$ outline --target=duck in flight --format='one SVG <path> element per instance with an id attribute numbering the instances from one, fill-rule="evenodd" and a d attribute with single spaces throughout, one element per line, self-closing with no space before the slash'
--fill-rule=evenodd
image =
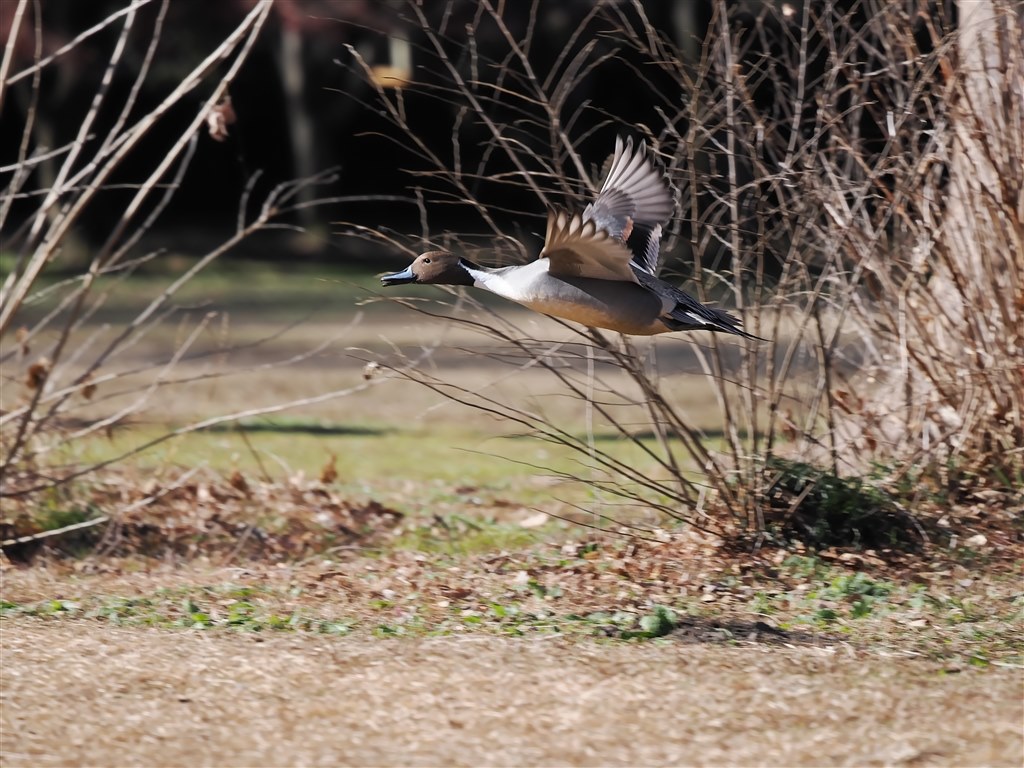
<path id="1" fill-rule="evenodd" d="M 407 269 L 381 277 L 384 287 L 409 283 L 476 286 L 544 314 L 630 335 L 648 335 L 687 330 L 709 330 L 758 339 L 740 328 L 740 321 L 724 311 L 703 305 L 685 292 L 658 278 L 661 233 L 675 209 L 674 193 L 661 166 L 650 155 L 644 142 L 635 147 L 631 139 L 618 138 L 607 177 L 596 199 L 581 214 L 549 209 L 545 242 L 538 258 L 530 263 L 494 269 L 483 267 L 448 251 L 429 251 L 419 256 Z M 649 232 L 642 254 L 635 256 L 626 243 L 636 225 Z"/>

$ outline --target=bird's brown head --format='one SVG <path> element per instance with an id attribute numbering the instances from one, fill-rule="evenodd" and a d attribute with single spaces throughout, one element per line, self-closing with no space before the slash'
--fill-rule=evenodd
<path id="1" fill-rule="evenodd" d="M 432 251 L 421 254 L 406 270 L 381 276 L 381 281 L 384 287 L 412 283 L 425 284 L 458 285 L 473 285 L 474 279 L 467 269 L 469 263 L 454 254 L 444 251 Z"/>

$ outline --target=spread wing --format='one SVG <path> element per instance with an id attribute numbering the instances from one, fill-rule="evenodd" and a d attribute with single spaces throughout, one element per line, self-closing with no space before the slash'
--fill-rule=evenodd
<path id="1" fill-rule="evenodd" d="M 656 277 L 659 271 L 660 251 L 660 247 L 662 228 L 660 224 L 656 224 L 651 230 L 647 237 L 647 240 L 643 252 L 636 255 L 634 259 L 634 264 L 645 272 Z"/>
<path id="2" fill-rule="evenodd" d="M 615 149 L 607 176 L 596 200 L 584 209 L 583 218 L 594 221 L 598 228 L 606 230 L 615 237 L 624 240 L 628 238 L 634 222 L 647 226 L 651 226 L 667 222 L 675 209 L 675 195 L 663 169 L 648 152 L 645 142 L 640 142 L 634 151 L 632 137 L 625 141 L 617 136 Z"/>
<path id="3" fill-rule="evenodd" d="M 630 265 L 633 255 L 625 244 L 605 229 L 599 227 L 594 220 L 562 211 L 549 211 L 545 244 L 539 258 L 550 259 L 549 274 L 564 277 L 582 277 L 598 279 L 637 282 L 637 278 Z"/>

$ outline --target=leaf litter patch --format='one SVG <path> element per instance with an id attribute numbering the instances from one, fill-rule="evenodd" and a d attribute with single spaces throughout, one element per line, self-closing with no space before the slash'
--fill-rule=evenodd
<path id="1" fill-rule="evenodd" d="M 929 658 L 945 673 L 974 668 L 1023 665 L 1018 630 L 1024 610 L 1015 571 L 995 567 L 983 572 L 949 560 L 939 563 L 908 559 L 900 565 L 869 552 L 852 557 L 768 550 L 740 557 L 727 545 L 696 533 L 677 533 L 659 542 L 626 540 L 597 535 L 563 544 L 538 543 L 525 550 L 466 554 L 385 548 L 341 547 L 330 555 L 272 563 L 203 557 L 40 559 L 35 567 L 6 565 L 1 613 L 9 620 L 100 620 L 119 626 L 148 626 L 190 630 L 246 632 L 287 631 L 383 638 L 488 635 L 527 638 L 552 637 L 730 647 L 820 647 Z"/>
<path id="2" fill-rule="evenodd" d="M 107 480 L 71 492 L 54 490 L 50 494 L 6 505 L 0 527 L 4 555 L 14 562 L 28 564 L 43 552 L 53 556 L 148 557 L 209 557 L 278 562 L 329 553 L 350 546 L 371 547 L 380 545 L 404 519 L 404 513 L 373 500 L 353 500 L 342 495 L 327 477 L 310 480 L 300 475 L 281 482 L 251 480 L 237 470 L 226 478 L 192 471 L 183 479 L 125 477 Z"/>

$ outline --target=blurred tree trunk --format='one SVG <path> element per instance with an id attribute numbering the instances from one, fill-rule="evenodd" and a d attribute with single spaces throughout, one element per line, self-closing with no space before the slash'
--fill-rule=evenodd
<path id="1" fill-rule="evenodd" d="M 943 192 L 933 183 L 926 194 L 932 204 L 923 214 L 936 242 L 927 293 L 943 311 L 936 315 L 932 334 L 952 354 L 963 354 L 964 323 L 976 326 L 976 352 L 981 352 L 1006 323 L 1006 316 L 988 323 L 982 314 L 1005 310 L 991 294 L 995 287 L 1014 297 L 1023 287 L 1011 284 L 1024 270 L 1020 262 L 1024 257 L 1024 170 L 1021 166 L 1024 151 L 1024 5 L 1015 0 L 958 0 L 958 43 L 954 63 L 946 73 L 950 140 L 947 145 L 948 187 Z"/>
<path id="2" fill-rule="evenodd" d="M 954 115 L 950 194 L 946 225 L 950 237 L 949 243 L 962 253 L 956 260 L 966 268 L 979 269 L 992 268 L 1006 272 L 1006 259 L 1024 259 L 1024 170 L 1020 165 L 1024 140 L 1024 4 L 1013 0 L 958 0 L 959 20 L 959 73 L 961 81 Z M 992 252 L 992 228 L 1002 233 L 1014 248 L 1009 252 Z"/>
<path id="3" fill-rule="evenodd" d="M 932 343 L 931 354 L 917 363 L 932 374 L 920 379 L 904 369 L 907 403 L 923 404 L 932 416 L 923 433 L 924 440 L 955 434 L 954 444 L 996 464 L 1006 460 L 1013 441 L 1024 438 L 1019 364 L 1024 340 L 1024 5 L 1017 0 L 958 0 L 958 40 L 953 66 L 947 73 L 948 125 L 947 151 L 948 185 L 944 191 L 933 185 L 929 193 L 933 206 L 923 214 L 932 243 L 931 277 L 907 300 L 922 321 L 920 332 Z"/>
<path id="4" fill-rule="evenodd" d="M 707 31 L 698 29 L 698 4 L 694 2 L 673 2 L 671 9 L 674 36 L 677 47 L 683 52 L 684 58 L 687 62 L 692 63 L 699 61 L 701 42 Z"/>
<path id="5" fill-rule="evenodd" d="M 303 179 L 313 176 L 317 171 L 317 157 L 314 128 L 307 104 L 305 71 L 303 59 L 303 38 L 301 29 L 284 17 L 280 26 L 280 39 L 277 51 L 278 66 L 281 73 L 293 163 L 296 177 Z M 309 227 L 316 222 L 314 207 L 303 207 L 299 213 L 302 225 Z M 315 190 L 307 185 L 299 190 L 299 202 L 308 202 L 315 197 Z"/>

